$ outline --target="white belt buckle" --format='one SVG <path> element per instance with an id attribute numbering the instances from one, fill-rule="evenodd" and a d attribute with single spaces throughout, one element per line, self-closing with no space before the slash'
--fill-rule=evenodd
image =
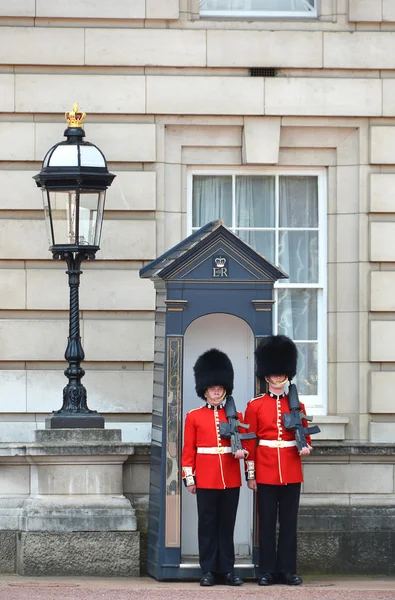
<path id="1" fill-rule="evenodd" d="M 279 448 L 284 448 L 285 446 L 283 440 L 277 440 L 276 443 L 276 447 Z"/>
<path id="2" fill-rule="evenodd" d="M 219 455 L 220 454 L 223 454 L 224 452 L 224 447 L 218 447 L 217 451 Z"/>

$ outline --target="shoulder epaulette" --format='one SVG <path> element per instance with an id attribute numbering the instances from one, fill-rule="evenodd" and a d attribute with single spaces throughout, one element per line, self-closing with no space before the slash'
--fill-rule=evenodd
<path id="1" fill-rule="evenodd" d="M 189 414 L 193 412 L 201 409 L 205 407 L 205 405 L 194 409 L 192 409 L 186 414 Z"/>
<path id="2" fill-rule="evenodd" d="M 258 399 L 260 399 L 266 394 L 262 394 L 250 400 L 249 402 L 252 402 Z"/>

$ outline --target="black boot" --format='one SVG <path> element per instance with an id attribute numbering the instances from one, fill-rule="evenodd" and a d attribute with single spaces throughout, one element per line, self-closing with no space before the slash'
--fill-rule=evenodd
<path id="1" fill-rule="evenodd" d="M 297 575 L 298 574 L 288 573 L 279 573 L 278 576 L 278 582 L 287 585 L 301 585 L 303 582 L 302 578 Z"/>
<path id="2" fill-rule="evenodd" d="M 212 572 L 208 572 L 204 574 L 203 575 L 200 580 L 200 586 L 214 586 L 215 584 L 215 577 Z"/>
<path id="3" fill-rule="evenodd" d="M 244 583 L 242 579 L 234 574 L 234 572 L 230 572 L 223 575 L 225 585 L 234 586 L 239 586 L 243 584 Z"/>
<path id="4" fill-rule="evenodd" d="M 258 585 L 261 586 L 269 586 L 274 584 L 277 582 L 276 575 L 273 573 L 264 573 L 263 575 L 258 578 Z"/>

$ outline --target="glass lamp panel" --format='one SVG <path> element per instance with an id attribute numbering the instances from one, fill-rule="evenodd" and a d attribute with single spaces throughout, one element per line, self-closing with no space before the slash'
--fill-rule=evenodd
<path id="1" fill-rule="evenodd" d="M 97 224 L 96 228 L 94 245 L 100 246 L 100 242 L 104 215 L 104 211 L 106 195 L 106 190 L 102 190 L 98 192 L 99 198 L 97 216 Z"/>
<path id="2" fill-rule="evenodd" d="M 306 343 L 298 343 L 296 340 L 296 344 L 298 352 L 297 374 L 293 381 L 297 386 L 299 394 L 303 396 L 316 396 L 318 393 L 318 342 Z"/>
<path id="3" fill-rule="evenodd" d="M 53 243 L 57 245 L 66 245 L 75 244 L 76 236 L 76 192 L 75 191 L 49 191 L 51 207 L 53 238 Z"/>
<path id="4" fill-rule="evenodd" d="M 318 334 L 318 320 L 317 293 L 317 289 L 278 289 L 278 333 L 289 337 L 294 340 L 317 340 Z"/>
<path id="5" fill-rule="evenodd" d="M 221 219 L 228 228 L 232 225 L 232 176 L 203 176 L 195 175 L 193 178 L 193 195 L 192 218 L 192 228 L 199 228 L 214 220 Z"/>
<path id="6" fill-rule="evenodd" d="M 235 234 L 239 236 L 242 240 L 248 244 L 271 263 L 274 263 L 275 253 L 275 236 L 274 231 L 245 230 L 244 230 L 235 230 Z"/>
<path id="7" fill-rule="evenodd" d="M 66 208 L 67 232 L 67 244 L 77 244 L 78 224 L 78 211 L 77 207 L 78 197 L 78 193 L 75 189 L 74 191 L 64 192 Z"/>
<path id="8" fill-rule="evenodd" d="M 279 181 L 280 198 L 279 209 L 279 223 L 280 227 L 298 228 L 318 227 L 318 178 L 314 176 L 280 176 Z"/>
<path id="9" fill-rule="evenodd" d="M 275 221 L 275 178 L 272 176 L 236 176 L 236 226 L 241 227 L 274 227 Z"/>
<path id="10" fill-rule="evenodd" d="M 283 271 L 289 275 L 289 282 L 294 283 L 318 283 L 319 273 L 318 240 L 318 231 L 294 231 L 279 231 L 279 238 L 278 263 Z"/>
<path id="11" fill-rule="evenodd" d="M 86 146 L 80 145 L 80 149 L 81 167 L 97 167 L 106 168 L 106 163 L 104 157 L 97 147 L 93 146 Z"/>
<path id="12" fill-rule="evenodd" d="M 42 190 L 43 202 L 45 222 L 46 228 L 49 244 L 51 246 L 55 243 L 54 240 L 52 224 L 51 204 L 50 200 L 49 191 L 44 188 Z"/>
<path id="13" fill-rule="evenodd" d="M 47 153 L 44 158 L 43 161 L 43 167 L 47 167 L 48 165 L 49 159 L 51 155 L 52 151 L 52 147 Z"/>
<path id="14" fill-rule="evenodd" d="M 104 192 L 100 191 L 95 192 L 92 191 L 88 192 L 80 192 L 79 209 L 79 234 L 78 245 L 99 245 L 101 228 L 101 223 L 103 218 L 104 198 Z"/>
<path id="15" fill-rule="evenodd" d="M 50 157 L 44 159 L 44 161 L 47 160 L 47 164 L 44 164 L 44 166 L 55 167 L 69 167 L 78 166 L 78 145 L 58 145 Z"/>

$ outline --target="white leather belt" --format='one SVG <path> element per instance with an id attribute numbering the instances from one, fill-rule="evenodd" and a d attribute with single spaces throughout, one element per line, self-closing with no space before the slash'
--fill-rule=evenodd
<path id="1" fill-rule="evenodd" d="M 222 454 L 231 453 L 231 447 L 226 446 L 224 447 L 198 447 L 197 449 L 197 453 L 202 454 Z"/>
<path id="2" fill-rule="evenodd" d="M 289 441 L 279 440 L 270 440 L 260 439 L 259 441 L 259 445 L 261 446 L 265 446 L 273 448 L 280 448 L 287 447 L 296 446 L 296 441 L 294 440 Z"/>

